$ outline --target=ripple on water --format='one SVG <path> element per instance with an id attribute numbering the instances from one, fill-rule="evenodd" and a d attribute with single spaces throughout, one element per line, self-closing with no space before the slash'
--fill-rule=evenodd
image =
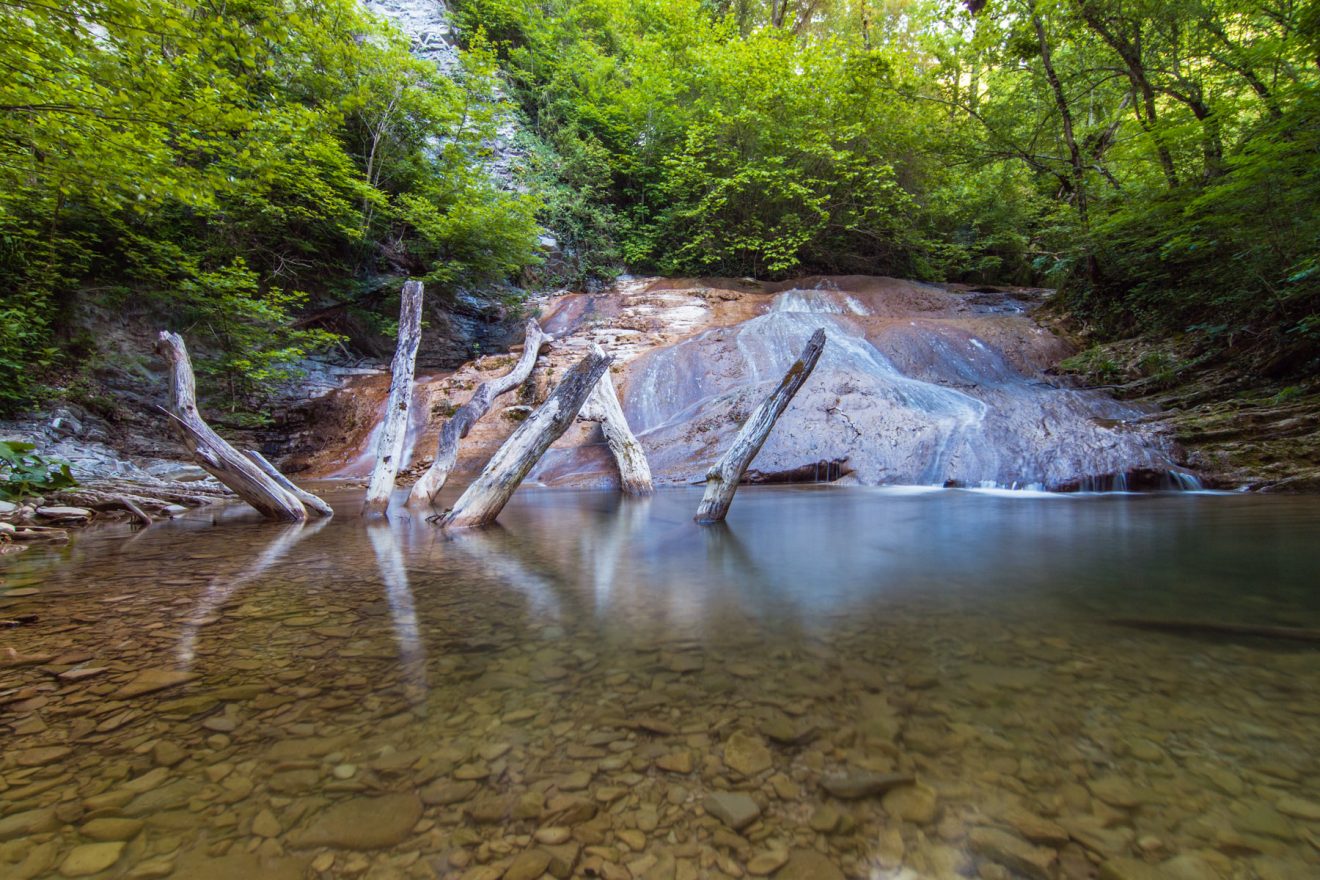
<path id="1" fill-rule="evenodd" d="M 1106 625 L 1108 617 L 1180 617 L 1317 627 L 1318 500 L 1245 497 L 1001 498 L 984 492 L 746 488 L 723 529 L 690 524 L 698 493 L 676 489 L 639 503 L 587 492 L 522 492 L 494 531 L 445 537 L 417 518 L 367 527 L 351 515 L 306 527 L 257 524 L 236 511 L 201 515 L 136 534 L 111 529 L 78 535 L 68 548 L 23 553 L 1 576 L 42 585 L 39 594 L 0 599 L 0 617 L 35 612 L 38 622 L 5 631 L 0 667 L 0 722 L 9 728 L 0 768 L 0 874 L 7 878 L 64 875 L 207 878 L 332 876 L 689 878 L 772 874 L 778 878 L 1011 876 L 1088 877 L 1104 862 L 1110 876 L 1232 877 L 1320 875 L 1315 719 L 1320 716 L 1320 654 L 1294 644 L 1184 637 Z M 357 510 L 356 496 L 332 497 L 343 511 Z"/>

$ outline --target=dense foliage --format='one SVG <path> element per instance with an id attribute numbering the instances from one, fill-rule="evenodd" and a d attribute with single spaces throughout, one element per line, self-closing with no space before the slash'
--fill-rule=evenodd
<path id="1" fill-rule="evenodd" d="M 0 410 L 30 398 L 40 369 L 71 344 L 59 334 L 78 304 L 150 307 L 198 340 L 203 374 L 233 401 L 248 398 L 329 337 L 294 320 L 310 299 L 344 298 L 382 272 L 460 285 L 508 275 L 531 264 L 542 225 L 557 237 L 564 259 L 543 280 L 579 284 L 623 270 L 779 276 L 808 271 L 885 273 L 971 281 L 1061 284 L 1070 310 L 1101 333 L 1192 331 L 1211 343 L 1253 340 L 1279 372 L 1306 370 L 1320 352 L 1320 6 L 1292 0 L 453 0 L 467 61 L 455 80 L 412 58 L 403 39 L 348 0 L 9 0 L 0 5 L 0 364 Z M 484 167 L 503 89 L 523 115 L 521 188 L 496 186 Z"/>
<path id="2" fill-rule="evenodd" d="M 457 0 L 462 32 L 498 50 L 544 158 L 560 175 L 548 195 L 549 218 L 584 276 L 620 258 L 634 268 L 666 272 L 784 275 L 807 270 L 884 272 L 985 281 L 1044 281 L 1064 285 L 1075 312 L 1106 331 L 1201 329 L 1213 334 L 1249 328 L 1306 358 L 1315 354 L 1320 320 L 1316 259 L 1320 196 L 1316 93 L 1320 12 L 1296 0 L 995 0 L 965 3 L 938 0 Z"/>
<path id="3" fill-rule="evenodd" d="M 38 454 L 31 443 L 0 440 L 0 500 L 16 501 L 41 492 L 68 488 L 76 485 L 67 463 Z"/>
<path id="4" fill-rule="evenodd" d="M 110 307 L 145 306 L 186 331 L 204 353 L 199 366 L 235 402 L 283 375 L 305 349 L 326 343 L 328 334 L 294 327 L 293 316 L 309 295 L 332 295 L 349 280 L 388 270 L 455 283 L 505 275 L 530 261 L 537 231 L 532 197 L 503 192 L 481 170 L 481 153 L 494 125 L 491 70 L 477 63 L 455 82 L 410 55 L 406 42 L 348 0 L 81 0 L 67 3 L 10 0 L 0 5 L 0 366 L 0 410 L 29 399 L 40 367 L 51 362 L 72 310 L 90 298 Z"/>

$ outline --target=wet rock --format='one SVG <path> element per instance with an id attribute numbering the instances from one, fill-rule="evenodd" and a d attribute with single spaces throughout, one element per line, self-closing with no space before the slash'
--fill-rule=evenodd
<path id="1" fill-rule="evenodd" d="M 969 836 L 969 845 L 975 854 L 1026 876 L 1040 880 L 1052 880 L 1057 856 L 1055 850 L 1035 846 L 1016 836 L 1000 830 L 991 828 L 975 828 Z"/>
<path id="2" fill-rule="evenodd" d="M 763 741 L 758 737 L 738 731 L 729 736 L 724 747 L 724 763 L 739 774 L 749 777 L 754 776 L 770 768 L 773 763 L 772 755 Z"/>
<path id="3" fill-rule="evenodd" d="M 805 849 L 792 850 L 786 863 L 773 875 L 775 880 L 845 880 L 845 875 L 836 863 L 826 856 L 813 850 Z"/>
<path id="4" fill-rule="evenodd" d="M 37 515 L 45 519 L 60 522 L 73 522 L 90 520 L 94 512 L 84 508 L 65 506 L 43 506 L 36 509 Z"/>
<path id="5" fill-rule="evenodd" d="M 809 826 L 812 830 L 826 834 L 834 832 L 838 827 L 842 818 L 837 810 L 827 805 L 823 805 L 816 808 L 809 820 Z"/>
<path id="6" fill-rule="evenodd" d="M 1233 827 L 1246 834 L 1268 837 L 1284 841 L 1292 841 L 1297 839 L 1296 830 L 1288 819 L 1278 811 L 1264 804 L 1256 804 L 1243 814 L 1233 819 Z"/>
<path id="7" fill-rule="evenodd" d="M 289 835 L 289 843 L 298 849 L 321 846 L 358 850 L 368 850 L 397 845 L 407 838 L 421 816 L 423 808 L 421 801 L 412 793 L 397 793 L 373 797 L 359 797 L 336 803 L 314 817 L 305 829 Z"/>
<path id="8" fill-rule="evenodd" d="M 199 678 L 198 674 L 182 670 L 160 668 L 140 671 L 131 681 L 112 695 L 111 699 L 121 700 L 130 699 L 187 683 Z"/>
<path id="9" fill-rule="evenodd" d="M 911 774 L 901 773 L 875 773 L 863 771 L 851 770 L 844 775 L 826 776 L 821 779 L 820 784 L 828 793 L 841 799 L 858 799 L 882 795 L 897 787 L 915 784 L 915 779 Z"/>
<path id="10" fill-rule="evenodd" d="M 1123 808 L 1134 808 L 1143 803 L 1147 796 L 1135 788 L 1127 779 L 1115 775 L 1111 775 L 1092 780 L 1087 783 L 1087 787 L 1096 798 L 1111 806 Z"/>
<path id="11" fill-rule="evenodd" d="M 130 840 L 140 832 L 144 826 L 144 821 L 137 819 L 103 817 L 90 820 L 79 829 L 80 834 L 92 840 L 102 842 L 125 841 Z"/>
<path id="12" fill-rule="evenodd" d="M 64 877 L 83 877 L 99 873 L 112 867 L 119 859 L 125 845 L 123 842 L 103 842 L 79 845 L 72 850 L 60 864 L 59 871 Z"/>
<path id="13" fill-rule="evenodd" d="M 571 829 L 564 826 L 548 826 L 538 829 L 533 836 L 540 843 L 552 846 L 562 844 L 568 841 L 571 835 Z"/>
<path id="14" fill-rule="evenodd" d="M 786 864 L 789 858 L 788 852 L 771 850 L 754 855 L 746 864 L 747 872 L 754 876 L 768 876 Z"/>
<path id="15" fill-rule="evenodd" d="M 475 794 L 479 787 L 477 783 L 472 781 L 461 781 L 439 780 L 423 788 L 419 793 L 422 802 L 427 805 L 438 805 L 443 806 L 455 804 L 469 799 Z"/>
<path id="16" fill-rule="evenodd" d="M 668 772 L 680 774 L 688 774 L 694 771 L 694 761 L 690 751 L 681 751 L 662 755 L 654 761 L 658 768 Z"/>
<path id="17" fill-rule="evenodd" d="M 702 802 L 705 811 L 735 830 L 740 830 L 753 822 L 762 813 L 759 805 L 748 795 L 737 792 L 713 792 Z"/>
<path id="18" fill-rule="evenodd" d="M 281 824 L 271 810 L 267 808 L 263 808 L 252 821 L 251 830 L 253 834 L 265 838 L 273 838 L 278 836 L 282 830 Z"/>
<path id="19" fill-rule="evenodd" d="M 1124 857 L 1107 860 L 1101 866 L 1099 872 L 1099 880 L 1171 880 L 1170 875 L 1164 872 L 1161 867 L 1133 858 Z"/>
<path id="20" fill-rule="evenodd" d="M 0 842 L 57 830 L 61 823 L 53 808 L 44 808 L 17 813 L 0 818 Z"/>
<path id="21" fill-rule="evenodd" d="M 552 854 L 543 849 L 537 848 L 522 852 L 515 858 L 504 874 L 503 880 L 536 880 L 546 872 L 552 860 Z"/>
<path id="22" fill-rule="evenodd" d="M 19 767 L 33 767 L 44 766 L 61 760 L 71 754 L 73 750 L 69 747 L 63 746 L 52 746 L 29 749 L 15 753 L 15 761 Z"/>
<path id="23" fill-rule="evenodd" d="M 141 862 L 136 865 L 125 875 L 128 880 L 160 880 L 174 873 L 174 861 L 163 858 L 157 858 Z"/>
<path id="24" fill-rule="evenodd" d="M 187 757 L 187 752 L 176 744 L 169 741 L 163 740 L 158 742 L 153 746 L 152 753 L 153 760 L 158 766 L 171 767 L 179 763 Z"/>
<path id="25" fill-rule="evenodd" d="M 1315 822 L 1320 822 L 1320 803 L 1303 799 L 1295 796 L 1288 795 L 1279 799 L 1275 805 L 1278 812 L 1294 818 Z"/>
<path id="26" fill-rule="evenodd" d="M 920 825 L 928 824 L 934 821 L 937 813 L 937 797 L 935 792 L 926 785 L 899 786 L 883 795 L 882 804 L 888 814 L 898 819 Z"/>

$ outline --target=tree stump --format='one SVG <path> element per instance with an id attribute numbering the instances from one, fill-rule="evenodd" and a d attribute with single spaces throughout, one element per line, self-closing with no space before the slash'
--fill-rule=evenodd
<path id="1" fill-rule="evenodd" d="M 627 495 L 636 496 L 650 495 L 654 491 L 651 472 L 642 446 L 630 429 L 623 412 L 608 369 L 592 391 L 580 415 L 584 420 L 598 422 L 619 470 L 621 490 Z M 604 352 L 594 344 L 592 351 L 604 356 Z"/>

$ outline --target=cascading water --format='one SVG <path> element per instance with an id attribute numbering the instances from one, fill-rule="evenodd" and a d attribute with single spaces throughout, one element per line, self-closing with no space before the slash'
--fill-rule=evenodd
<path id="1" fill-rule="evenodd" d="M 650 353 L 633 365 L 624 408 L 661 478 L 699 480 L 703 463 L 715 459 L 751 409 L 780 379 L 816 327 L 825 327 L 829 342 L 812 378 L 779 423 L 754 464 L 753 478 L 769 481 L 818 471 L 821 462 L 844 462 L 851 479 L 863 484 L 912 484 L 997 487 L 1081 488 L 1077 480 L 1133 472 L 1167 473 L 1176 470 L 1164 440 L 1131 425 L 1142 413 L 1100 394 L 1057 387 L 1019 366 L 999 344 L 1019 345 L 1041 331 L 1027 319 L 991 309 L 982 314 L 897 314 L 893 307 L 869 308 L 865 296 L 822 286 L 813 290 L 792 289 L 776 295 L 766 313 L 734 326 L 710 330 L 677 345 Z"/>

